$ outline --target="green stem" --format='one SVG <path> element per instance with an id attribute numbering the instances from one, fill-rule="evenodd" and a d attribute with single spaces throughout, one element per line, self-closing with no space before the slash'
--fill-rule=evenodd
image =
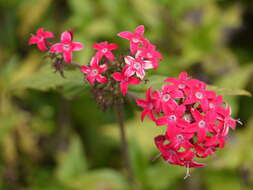
<path id="1" fill-rule="evenodd" d="M 122 150 L 122 154 L 124 162 L 125 167 L 127 171 L 128 179 L 129 183 L 135 186 L 135 182 L 133 172 L 130 161 L 130 157 L 128 149 L 128 145 L 127 141 L 125 128 L 124 124 L 123 111 L 122 103 L 118 101 L 115 104 L 115 110 L 117 121 L 119 125 L 120 129 L 120 135 Z"/>

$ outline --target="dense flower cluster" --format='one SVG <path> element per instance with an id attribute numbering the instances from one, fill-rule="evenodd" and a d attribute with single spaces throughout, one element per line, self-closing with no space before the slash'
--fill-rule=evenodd
<path id="1" fill-rule="evenodd" d="M 138 26 L 134 33 L 128 32 L 121 32 L 117 36 L 130 40 L 130 51 L 131 55 L 125 56 L 123 59 L 123 63 L 118 64 L 117 62 L 122 62 L 122 60 L 115 60 L 115 56 L 112 52 L 112 50 L 116 50 L 119 46 L 116 44 L 111 44 L 105 41 L 105 42 L 98 43 L 93 45 L 93 49 L 97 50 L 90 63 L 88 66 L 82 66 L 81 71 L 85 74 L 87 79 L 91 85 L 95 85 L 95 81 L 101 84 L 108 82 L 112 79 L 115 81 L 119 82 L 120 91 L 124 96 L 127 93 L 129 85 L 137 85 L 141 83 L 145 76 L 145 70 L 148 69 L 158 68 L 158 60 L 162 58 L 161 54 L 155 50 L 155 46 L 151 44 L 148 40 L 143 37 L 144 31 L 144 26 Z M 117 64 L 117 69 L 113 66 Z M 101 75 L 104 74 L 105 76 Z"/>
<path id="2" fill-rule="evenodd" d="M 142 120 L 147 116 L 159 126 L 167 126 L 165 134 L 157 136 L 155 139 L 155 143 L 161 154 L 161 155 L 168 163 L 187 167 L 187 168 L 204 166 L 204 164 L 196 162 L 194 158 L 204 158 L 214 153 L 219 148 L 223 148 L 230 128 L 235 129 L 237 120 L 231 118 L 231 109 L 229 105 L 224 102 L 222 96 L 217 96 L 215 92 L 206 89 L 206 84 L 196 79 L 190 78 L 186 72 L 182 72 L 179 76 L 179 78 L 169 78 L 165 80 L 168 84 L 163 85 L 162 89 L 153 91 L 150 87 L 146 93 L 146 99 L 139 99 L 136 101 L 138 105 L 144 109 L 141 115 Z"/>

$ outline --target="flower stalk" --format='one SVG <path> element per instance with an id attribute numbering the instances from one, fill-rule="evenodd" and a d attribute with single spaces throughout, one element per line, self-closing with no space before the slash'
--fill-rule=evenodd
<path id="1" fill-rule="evenodd" d="M 124 122 L 124 116 L 122 102 L 118 101 L 115 104 L 114 109 L 116 116 L 117 121 L 119 126 L 120 132 L 121 147 L 122 155 L 125 167 L 127 171 L 128 180 L 131 185 L 134 186 L 135 186 L 135 181 L 131 164 L 130 160 L 130 156 L 128 146 L 127 140 L 125 127 Z"/>

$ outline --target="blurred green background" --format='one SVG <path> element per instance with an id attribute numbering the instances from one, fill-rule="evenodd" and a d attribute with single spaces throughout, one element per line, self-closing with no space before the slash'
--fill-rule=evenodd
<path id="1" fill-rule="evenodd" d="M 161 160 L 150 161 L 158 153 L 152 139 L 161 132 L 161 128 L 156 128 L 154 124 L 147 120 L 141 124 L 139 117 L 139 111 L 132 100 L 124 107 L 131 159 L 139 190 L 193 189 L 198 190 L 226 190 L 253 189 L 253 102 L 251 97 L 234 95 L 246 95 L 245 91 L 236 89 L 244 89 L 253 93 L 253 0 L 247 0 L 0 0 L 0 169 L 0 189 L 13 190 L 59 190 L 125 190 L 130 189 L 126 179 L 126 172 L 122 165 L 118 127 L 112 110 L 101 112 L 92 98 L 88 86 L 83 80 L 82 74 L 70 68 L 65 73 L 66 79 L 61 78 L 59 74 L 54 74 L 48 60 L 34 47 L 28 47 L 27 42 L 31 33 L 35 33 L 37 28 L 42 27 L 54 32 L 58 37 L 62 31 L 71 29 L 75 30 L 75 40 L 85 44 L 85 49 L 80 52 L 75 52 L 74 61 L 86 65 L 94 52 L 91 48 L 91 44 L 105 40 L 120 44 L 123 50 L 127 50 L 128 42 L 115 36 L 118 32 L 126 30 L 133 31 L 136 26 L 143 24 L 146 28 L 145 36 L 155 44 L 164 57 L 160 64 L 160 68 L 149 75 L 150 83 L 145 86 L 154 85 L 167 76 L 176 76 L 182 71 L 187 71 L 193 76 L 210 84 L 228 89 L 220 91 L 233 108 L 233 116 L 242 120 L 244 125 L 231 132 L 226 147 L 210 158 L 204 160 L 206 167 L 197 169 L 191 169 L 191 177 L 184 181 L 185 168 L 169 165 Z"/>

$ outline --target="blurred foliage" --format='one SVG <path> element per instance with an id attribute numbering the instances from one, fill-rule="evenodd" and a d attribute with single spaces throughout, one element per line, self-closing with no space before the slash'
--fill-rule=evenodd
<path id="1" fill-rule="evenodd" d="M 0 189 L 63 190 L 77 190 L 81 189 L 98 190 L 125 190 L 130 189 L 125 176 L 126 172 L 122 165 L 118 128 L 112 110 L 105 113 L 101 112 L 92 98 L 86 83 L 84 82 L 82 74 L 67 65 L 64 78 L 53 71 L 47 58 L 33 48 L 28 47 L 27 40 L 37 28 L 43 26 L 59 35 L 63 30 L 74 29 L 75 39 L 85 44 L 85 50 L 75 53 L 74 60 L 81 64 L 87 64 L 92 54 L 91 44 L 104 40 L 120 44 L 123 50 L 127 49 L 128 43 L 115 35 L 122 30 L 133 30 L 137 25 L 144 24 L 146 28 L 145 35 L 155 44 L 164 57 L 159 68 L 148 76 L 149 82 L 130 89 L 139 95 L 144 96 L 143 92 L 149 85 L 157 89 L 167 76 L 176 76 L 182 71 L 187 71 L 193 76 L 208 83 L 210 88 L 225 96 L 226 100 L 232 105 L 234 117 L 242 120 L 244 125 L 231 133 L 226 147 L 215 156 L 205 160 L 206 168 L 192 169 L 192 178 L 182 180 L 186 169 L 166 164 L 162 160 L 150 161 L 158 153 L 154 146 L 153 138 L 161 132 L 162 128 L 157 128 L 149 121 L 140 122 L 136 107 L 130 99 L 125 108 L 125 115 L 131 159 L 138 190 L 189 189 L 205 189 L 209 190 L 226 189 L 253 189 L 253 100 L 249 96 L 253 91 L 253 58 L 252 53 L 253 45 L 253 2 L 248 0 L 108 0 L 0 0 L 0 145 L 2 150 L 0 154 Z"/>

